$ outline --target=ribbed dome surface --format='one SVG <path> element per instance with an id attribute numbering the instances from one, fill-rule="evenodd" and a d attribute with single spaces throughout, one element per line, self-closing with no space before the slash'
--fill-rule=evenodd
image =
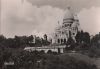
<path id="1" fill-rule="evenodd" d="M 65 12 L 64 19 L 74 19 L 74 17 L 70 9 L 68 7 Z"/>

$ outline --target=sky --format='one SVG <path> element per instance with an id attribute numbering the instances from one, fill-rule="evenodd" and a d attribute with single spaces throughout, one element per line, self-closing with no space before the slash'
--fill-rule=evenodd
<path id="1" fill-rule="evenodd" d="M 23 35 L 32 35 L 43 36 L 43 34 L 50 34 L 54 32 L 55 27 L 57 27 L 58 21 L 61 23 L 62 23 L 62 21 L 65 11 L 68 6 L 70 6 L 72 11 L 77 14 L 79 19 L 81 28 L 85 31 L 91 33 L 89 34 L 94 35 L 100 32 L 100 0 L 1 0 L 1 34 L 2 34 L 7 37 L 12 37 L 16 35 L 22 36 Z"/>

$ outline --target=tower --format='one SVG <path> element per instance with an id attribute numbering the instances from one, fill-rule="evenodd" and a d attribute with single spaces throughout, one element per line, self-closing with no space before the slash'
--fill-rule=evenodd
<path id="1" fill-rule="evenodd" d="M 63 26 L 62 27 L 64 28 L 64 32 L 66 32 L 66 35 L 69 37 L 70 36 L 71 28 L 72 25 L 74 20 L 74 16 L 72 12 L 70 7 L 68 7 L 65 12 L 65 15 L 63 19 Z"/>
<path id="2" fill-rule="evenodd" d="M 79 20 L 77 15 L 74 15 L 74 19 L 73 23 L 71 27 L 72 28 L 71 31 L 72 31 L 71 34 L 72 37 L 75 41 L 75 37 L 77 33 L 79 30 Z"/>
<path id="3" fill-rule="evenodd" d="M 65 14 L 63 20 L 63 26 L 67 28 L 70 28 L 72 23 L 73 23 L 74 18 L 73 13 L 72 13 L 70 8 L 68 7 L 65 12 Z"/>

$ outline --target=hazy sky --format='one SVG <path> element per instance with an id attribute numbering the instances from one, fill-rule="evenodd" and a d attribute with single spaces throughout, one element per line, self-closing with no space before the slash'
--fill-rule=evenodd
<path id="1" fill-rule="evenodd" d="M 2 3 L 1 14 L 1 30 L 2 34 L 3 34 L 8 37 L 13 37 L 15 35 L 28 35 L 35 34 L 41 36 L 45 33 L 51 33 L 53 32 L 55 27 L 57 26 L 57 22 L 60 21 L 60 23 L 62 23 L 62 19 L 64 14 L 67 7 L 70 6 L 73 12 L 78 14 L 78 15 L 80 22 L 81 27 L 84 31 L 88 31 L 89 33 L 94 35 L 95 34 L 99 32 L 100 32 L 100 0 L 2 0 L 1 5 Z"/>

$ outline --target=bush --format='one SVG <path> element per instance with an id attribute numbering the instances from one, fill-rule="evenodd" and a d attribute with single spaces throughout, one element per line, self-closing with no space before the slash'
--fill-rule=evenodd
<path id="1" fill-rule="evenodd" d="M 43 60 L 44 65 L 43 63 L 41 68 L 46 69 L 97 69 L 96 66 L 96 65 L 89 63 L 88 63 L 83 60 L 79 60 L 71 56 L 67 55 L 48 55 L 44 58 L 47 58 Z"/>

